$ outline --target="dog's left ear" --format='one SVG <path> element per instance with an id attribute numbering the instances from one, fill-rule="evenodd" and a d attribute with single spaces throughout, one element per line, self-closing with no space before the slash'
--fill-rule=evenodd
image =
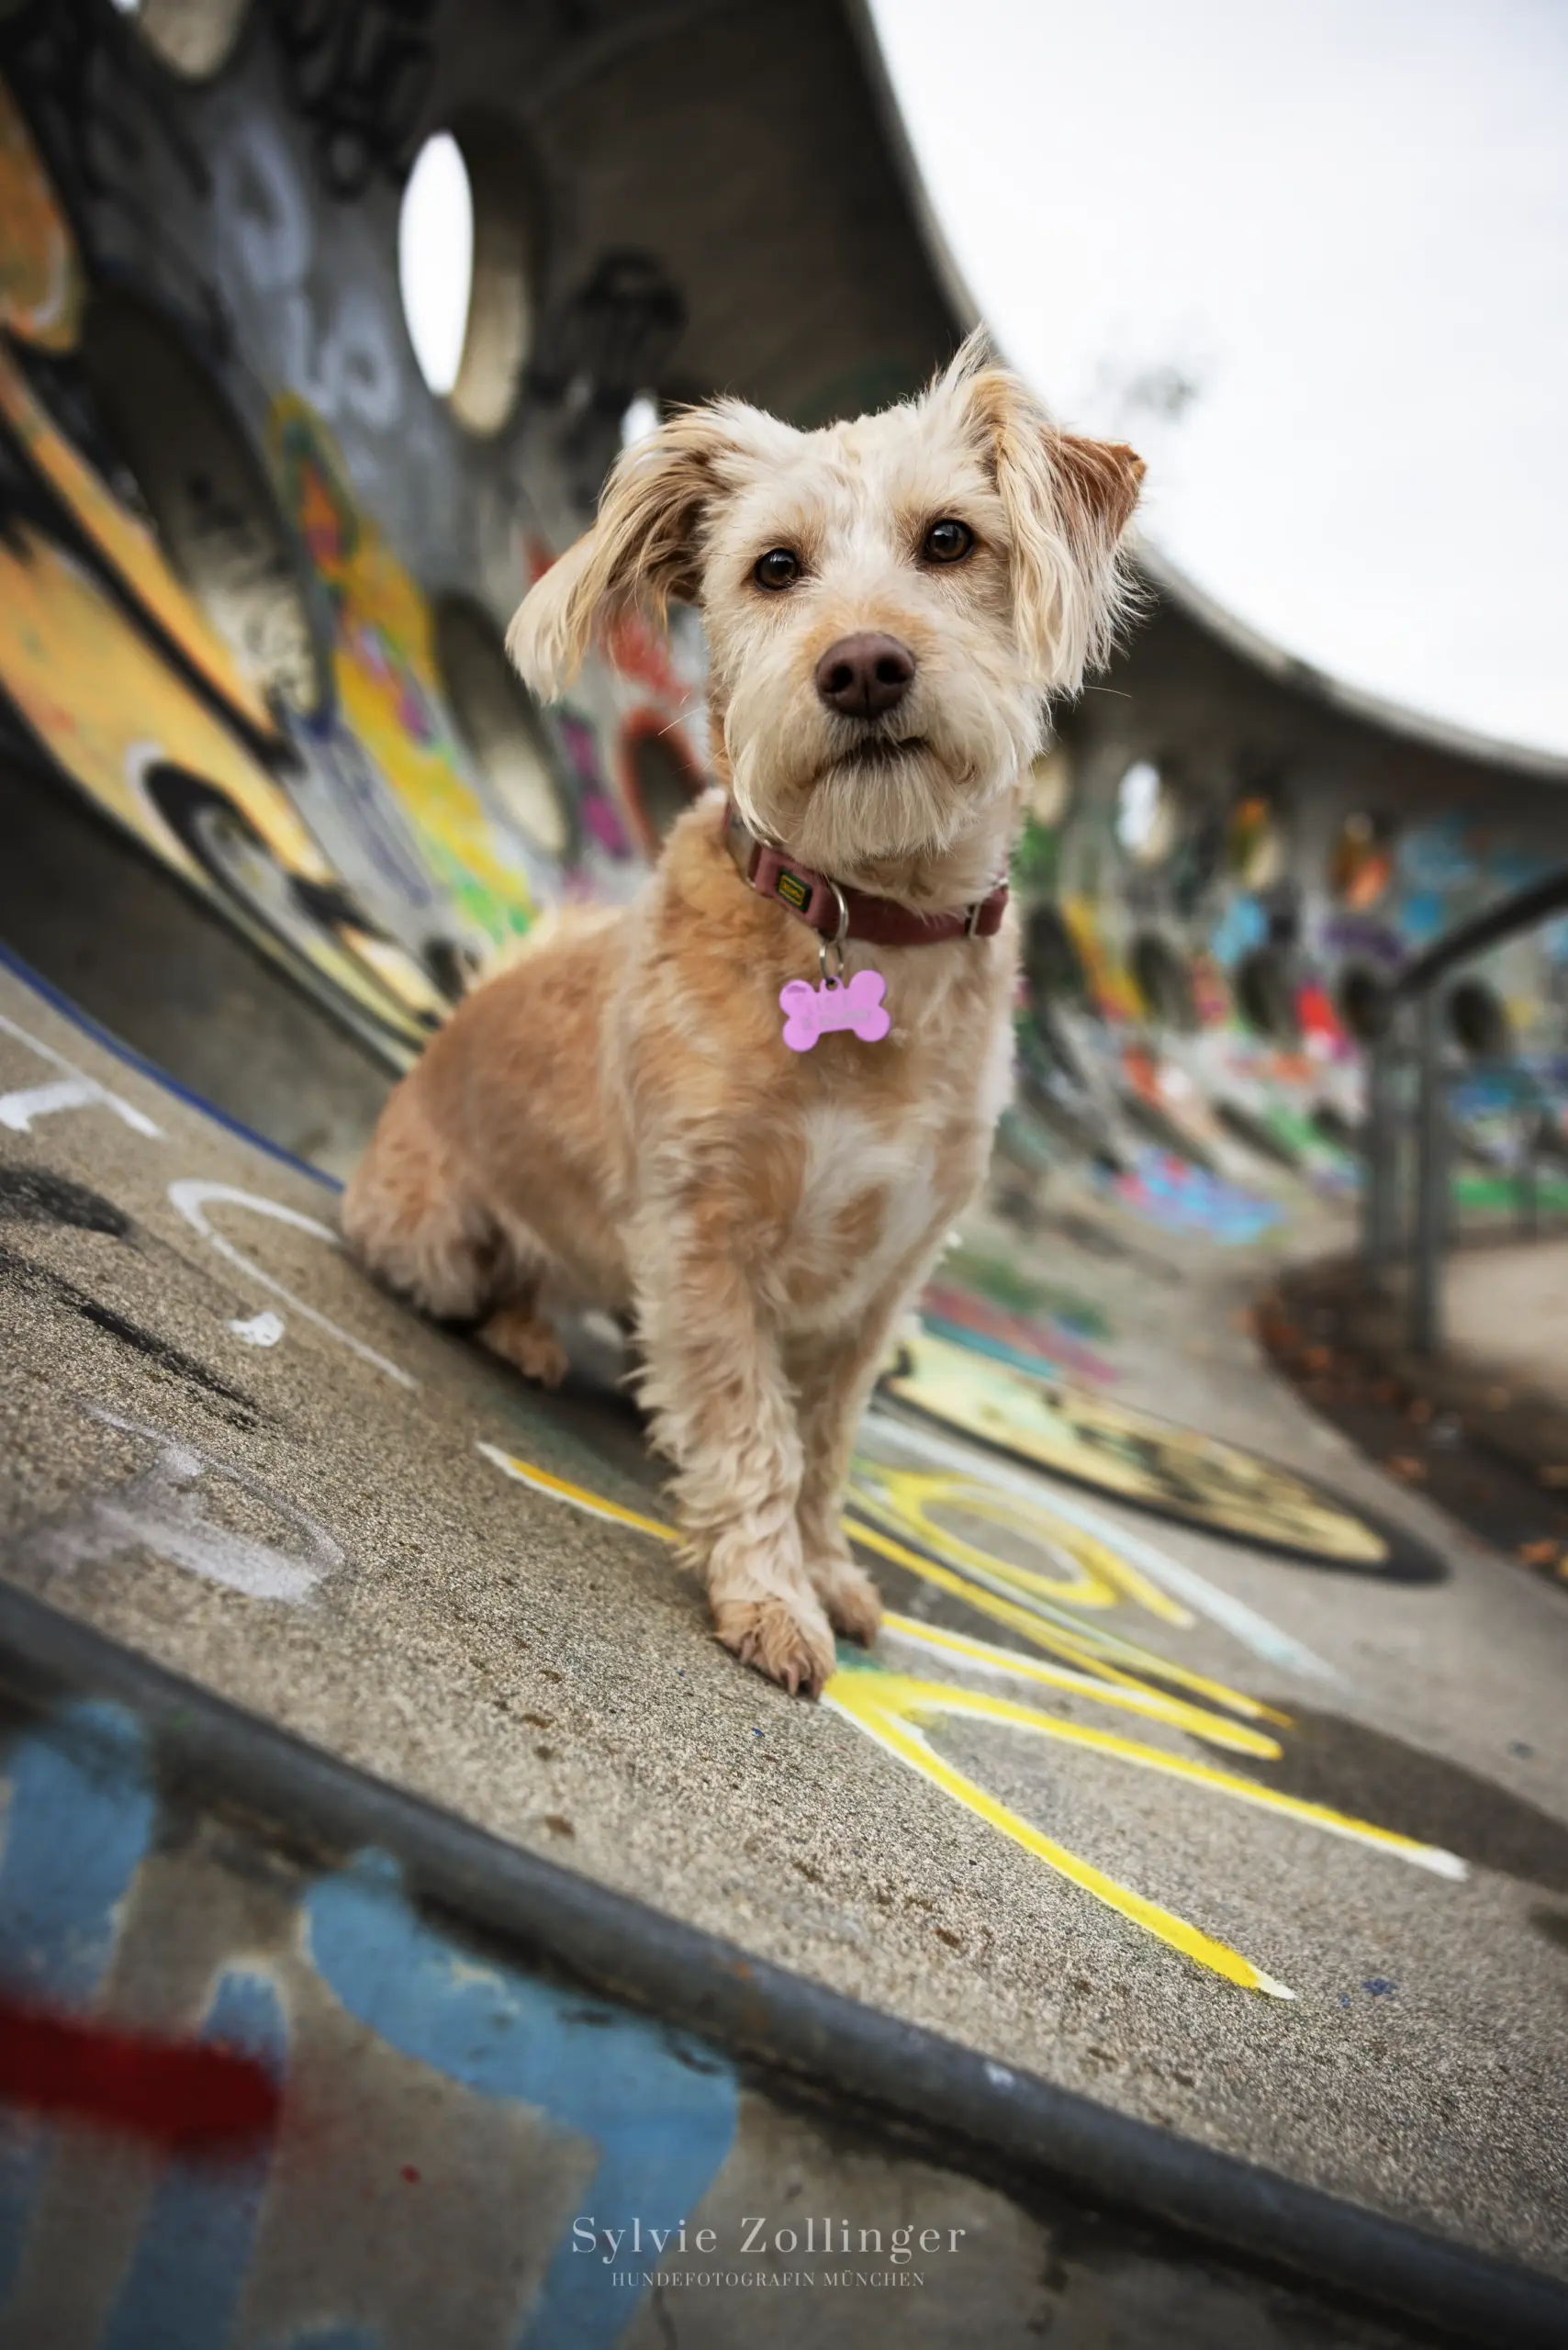
<path id="1" fill-rule="evenodd" d="M 972 340 L 939 383 L 938 394 L 960 400 L 971 429 L 986 442 L 1011 536 L 1015 626 L 1035 682 L 1049 694 L 1075 694 L 1088 671 L 1108 660 L 1133 594 L 1123 554 L 1123 539 L 1137 503 L 1145 465 L 1127 445 L 1081 438 L 1058 431 L 1017 375 L 986 361 Z"/>
<path id="2" fill-rule="evenodd" d="M 679 412 L 620 456 L 606 480 L 595 524 L 533 585 L 512 620 L 506 643 L 513 662 L 527 684 L 548 699 L 575 676 L 589 647 L 596 621 L 639 603 L 660 618 L 669 599 L 696 601 L 700 590 L 701 523 L 705 506 L 722 486 L 722 460 L 736 453 L 724 404 Z"/>

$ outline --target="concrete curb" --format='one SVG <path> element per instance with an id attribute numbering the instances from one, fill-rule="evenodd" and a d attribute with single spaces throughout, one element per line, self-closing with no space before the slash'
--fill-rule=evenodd
<path id="1" fill-rule="evenodd" d="M 343 1849 L 374 1844 L 401 1863 L 412 1892 L 511 1941 L 599 1988 L 720 2044 L 730 2053 L 921 2133 L 959 2139 L 988 2172 L 1047 2178 L 1082 2196 L 1179 2231 L 1204 2247 L 1295 2273 L 1320 2288 L 1423 2323 L 1453 2341 L 1554 2350 L 1568 2338 L 1568 2283 L 1428 2234 L 1117 2113 L 834 1993 L 488 1834 L 417 1796 L 381 1782 L 154 1664 L 18 1589 L 0 1584 L 0 1668 L 30 1695 L 88 1694 L 125 1705 L 145 1722 L 167 1764 L 199 1774 L 205 1797 L 230 1797 Z"/>

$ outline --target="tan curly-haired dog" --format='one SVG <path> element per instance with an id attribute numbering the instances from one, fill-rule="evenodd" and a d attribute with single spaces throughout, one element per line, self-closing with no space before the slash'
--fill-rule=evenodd
<path id="1" fill-rule="evenodd" d="M 1108 648 L 1124 588 L 1116 556 L 1143 468 L 1131 451 L 1058 432 L 1019 381 L 970 344 L 919 401 L 808 433 L 731 400 L 678 414 L 617 463 L 594 526 L 528 594 L 509 639 L 521 673 L 544 697 L 570 677 L 607 613 L 678 597 L 700 607 L 710 644 L 712 763 L 722 787 L 681 818 L 644 891 L 629 909 L 556 916 L 461 1008 L 391 1097 L 344 1203 L 344 1232 L 367 1267 L 437 1317 L 485 1320 L 486 1340 L 532 1377 L 558 1380 L 566 1360 L 541 1301 L 557 1297 L 633 1314 L 655 1441 L 676 1466 L 673 1492 L 688 1550 L 704 1569 L 719 1638 L 788 1689 L 816 1693 L 834 1666 L 834 1629 L 869 1640 L 879 1618 L 877 1589 L 850 1556 L 838 1520 L 852 1436 L 888 1337 L 983 1175 L 993 1123 L 1009 1091 L 1015 947 L 1002 881 L 1048 696 L 1072 692 Z"/>

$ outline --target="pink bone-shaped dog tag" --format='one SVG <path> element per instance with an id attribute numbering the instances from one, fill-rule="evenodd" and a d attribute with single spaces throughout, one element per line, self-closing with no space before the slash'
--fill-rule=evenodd
<path id="1" fill-rule="evenodd" d="M 790 981 L 780 991 L 779 1003 L 786 1015 L 782 1036 L 788 1048 L 798 1053 L 811 1050 L 821 1035 L 836 1030 L 852 1030 L 862 1042 L 873 1043 L 888 1036 L 891 1017 L 882 1002 L 886 981 L 876 970 L 868 968 L 856 972 L 846 982 L 826 978 L 816 987 L 804 980 Z"/>

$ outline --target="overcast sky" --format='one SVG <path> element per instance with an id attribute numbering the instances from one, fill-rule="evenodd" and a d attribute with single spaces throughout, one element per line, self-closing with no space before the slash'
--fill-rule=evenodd
<path id="1" fill-rule="evenodd" d="M 1568 0 L 872 0 L 879 35 L 928 191 L 963 277 L 1002 343 L 1065 422 L 1129 437 L 1149 459 L 1146 533 L 1199 587 L 1258 631 L 1350 684 L 1481 733 L 1568 754 Z"/>

